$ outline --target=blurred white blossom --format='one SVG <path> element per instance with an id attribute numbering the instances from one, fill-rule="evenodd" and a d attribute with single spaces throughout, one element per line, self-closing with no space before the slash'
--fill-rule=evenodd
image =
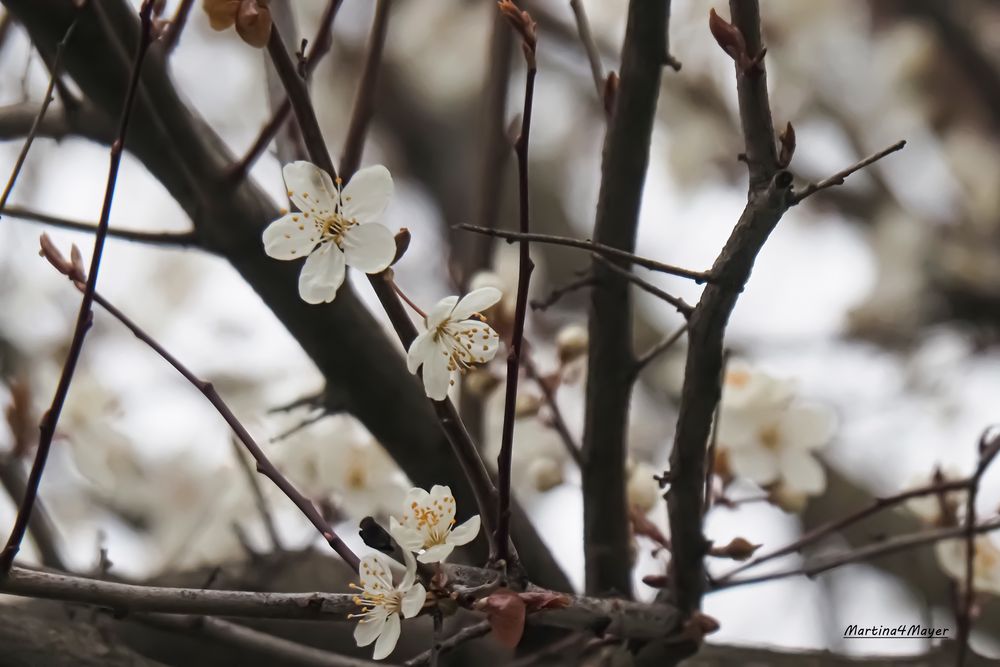
<path id="1" fill-rule="evenodd" d="M 1000 548 L 990 535 L 981 535 L 974 538 L 973 573 L 973 588 L 978 592 L 986 592 L 992 595 L 1000 595 Z M 935 546 L 935 552 L 939 563 L 944 571 L 962 587 L 966 579 L 967 557 L 967 542 L 963 539 L 954 539 L 937 542 Z"/>
<path id="2" fill-rule="evenodd" d="M 628 467 L 628 472 L 626 492 L 629 506 L 638 508 L 642 513 L 649 513 L 662 499 L 663 491 L 654 476 L 660 473 L 644 462 L 631 462 Z"/>
<path id="3" fill-rule="evenodd" d="M 791 382 L 775 378 L 734 359 L 729 365 L 725 379 L 718 423 L 718 446 L 730 473 L 776 491 L 774 497 L 795 509 L 807 496 L 820 494 L 825 489 L 825 471 L 813 453 L 827 444 L 833 434 L 834 420 L 832 412 L 823 406 L 794 402 L 794 387 Z"/>

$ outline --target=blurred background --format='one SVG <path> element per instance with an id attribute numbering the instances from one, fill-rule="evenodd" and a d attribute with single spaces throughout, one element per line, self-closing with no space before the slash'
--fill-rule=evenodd
<path id="1" fill-rule="evenodd" d="M 789 381 L 797 403 L 819 405 L 835 414 L 836 427 L 817 452 L 826 472 L 823 487 L 802 503 L 745 502 L 711 511 L 707 536 L 722 544 L 739 535 L 770 550 L 793 540 L 801 531 L 930 477 L 936 465 L 962 476 L 973 470 L 979 436 L 1000 417 L 1000 4 L 992 0 L 767 0 L 761 4 L 774 125 L 794 124 L 798 146 L 791 167 L 800 184 L 823 178 L 902 138 L 906 149 L 789 211 L 765 247 L 730 323 L 728 347 L 755 372 Z M 103 548 L 117 575 L 137 578 L 243 558 L 271 547 L 227 427 L 200 395 L 110 317 L 97 311 L 41 492 L 66 565 L 85 572 L 98 566 Z M 384 163 L 393 173 L 397 191 L 383 222 L 412 230 L 412 246 L 396 270 L 398 282 L 424 307 L 480 281 L 513 285 L 515 260 L 508 247 L 451 228 L 458 223 L 516 225 L 514 162 L 489 156 L 487 123 L 497 95 L 490 87 L 491 52 L 510 52 L 511 70 L 504 125 L 516 118 L 523 96 L 523 60 L 495 33 L 492 1 L 395 2 L 365 164 Z M 362 515 L 392 512 L 408 484 L 382 449 L 352 417 L 287 405 L 322 391 L 322 378 L 291 336 L 225 260 L 202 252 L 109 239 L 99 290 L 217 388 L 288 475 L 346 526 L 343 533 L 363 550 L 352 526 Z M 732 63 L 707 31 L 708 1 L 673 0 L 670 50 L 684 68 L 664 74 L 639 229 L 640 254 L 699 271 L 710 266 L 747 201 Z M 722 623 L 712 641 L 829 649 L 846 653 L 916 653 L 928 649 L 926 640 L 842 640 L 847 624 L 930 623 L 952 627 L 953 584 L 934 548 L 844 568 L 811 580 L 802 577 L 710 594 L 705 610 Z M 539 232 L 587 238 L 594 220 L 605 118 L 567 1 L 523 2 L 539 25 L 539 66 L 531 142 L 532 226 Z M 80 297 L 36 252 L 43 228 L 62 249 L 76 242 L 88 255 L 91 237 L 5 216 L 0 224 L 0 401 L 14 417 L 0 431 L 4 468 L 19 467 L 37 435 L 18 431 L 17 418 L 35 422 L 52 397 Z M 265 54 L 242 43 L 233 31 L 214 33 L 197 5 L 171 62 L 178 90 L 238 155 L 245 153 L 268 118 Z M 526 382 L 516 444 L 516 484 L 530 515 L 577 587 L 583 583 L 579 478 L 535 386 Z M 9 203 L 48 214 L 96 222 L 105 186 L 107 149 L 76 137 L 35 142 Z M 683 341 L 648 367 L 635 391 L 629 445 L 637 473 L 633 499 L 665 531 L 666 506 L 648 486 L 669 455 L 683 368 Z M 346 0 L 335 21 L 332 50 L 313 74 L 313 100 L 335 156 L 343 142 L 372 14 L 371 1 Z M 587 290 L 576 290 L 528 318 L 538 367 L 559 377 L 558 402 L 574 437 L 580 437 L 585 358 L 560 363 L 557 336 L 586 323 Z M 137 160 L 125 155 L 110 226 L 149 231 L 185 231 L 191 226 L 182 210 Z M 0 40 L 0 104 L 39 103 L 49 76 L 20 26 L 4 16 Z M 498 444 L 502 402 L 501 361 L 465 390 L 462 403 L 490 456 Z M 535 299 L 577 279 L 590 260 L 578 250 L 533 246 Z M 605 70 L 616 70 L 625 24 L 625 0 L 588 0 L 585 6 Z M 636 294 L 637 349 L 644 350 L 683 324 L 678 313 L 641 291 Z M 821 544 L 823 552 L 921 528 L 918 514 L 898 510 Z M 283 547 L 300 548 L 314 543 L 313 528 L 264 483 Z M 973 644 L 981 653 L 1000 654 L 1000 605 L 986 591 Z M 279 158 L 268 151 L 250 175 L 284 206 Z M 636 579 L 664 570 L 664 556 L 644 537 L 636 537 Z M 312 38 L 325 2 L 293 3 L 296 36 Z M 701 288 L 681 279 L 644 272 L 649 281 L 694 303 Z M 990 517 L 1000 502 L 1000 470 L 984 477 L 979 511 Z M 0 143 L 0 173 L 10 173 L 22 141 Z M 726 493 L 735 499 L 760 496 L 753 483 L 737 480 Z M 15 504 L 0 493 L 0 528 L 12 524 Z M 352 275 L 360 294 L 385 321 L 363 276 Z M 773 563 L 778 570 L 802 562 L 795 556 Z M 650 600 L 656 591 L 638 583 L 637 595 Z"/>

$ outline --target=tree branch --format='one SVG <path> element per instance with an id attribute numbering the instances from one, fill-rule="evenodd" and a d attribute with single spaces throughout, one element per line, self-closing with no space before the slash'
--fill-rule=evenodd
<path id="1" fill-rule="evenodd" d="M 196 231 L 184 232 L 150 232 L 135 230 L 116 229 L 108 227 L 107 232 L 107 237 L 156 245 L 184 247 L 192 247 L 200 245 Z M 58 217 L 17 206 L 6 206 L 0 212 L 4 215 L 18 219 L 46 224 L 54 227 L 89 233 L 95 233 L 99 228 L 95 224 Z"/>
<path id="2" fill-rule="evenodd" d="M 599 255 L 595 255 L 594 260 L 602 265 L 607 269 L 612 272 L 631 282 L 644 291 L 661 299 L 673 307 L 682 315 L 688 319 L 693 311 L 693 307 L 680 298 L 670 294 L 637 276 L 631 272 L 618 266 L 609 260 Z"/>
<path id="3" fill-rule="evenodd" d="M 901 150 L 906 144 L 905 139 L 894 144 L 817 183 L 810 183 L 800 191 L 793 193 L 791 205 L 797 204 L 806 198 L 824 189 L 843 184 L 848 176 L 897 151 Z"/>
<path id="4" fill-rule="evenodd" d="M 625 484 L 626 436 L 628 412 L 633 380 L 632 315 L 628 282 L 601 262 L 593 262 L 594 287 L 591 291 L 589 319 L 589 357 L 586 393 L 586 412 L 582 450 L 582 480 L 584 504 L 584 538 L 586 562 L 586 591 L 596 595 L 614 590 L 627 595 L 631 591 L 630 542 Z M 647 170 L 650 143 L 664 59 L 670 0 L 631 0 L 622 57 L 621 77 L 605 140 L 601 185 L 594 228 L 594 242 L 630 254 L 634 252 L 641 198 Z M 619 255 L 621 266 L 629 266 Z"/>

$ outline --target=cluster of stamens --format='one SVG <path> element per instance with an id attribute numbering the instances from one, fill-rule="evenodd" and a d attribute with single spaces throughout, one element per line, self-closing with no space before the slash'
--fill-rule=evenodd
<path id="1" fill-rule="evenodd" d="M 454 517 L 454 508 L 455 500 L 453 496 L 447 496 L 441 500 L 434 500 L 431 506 L 422 507 L 416 501 L 412 502 L 410 508 L 416 521 L 416 528 L 425 530 L 428 538 L 428 546 L 442 544 L 456 521 Z M 446 512 L 446 505 L 450 505 L 451 518 L 443 528 L 439 527 L 442 518 Z M 407 522 L 408 517 L 405 513 L 402 521 Z"/>
<path id="2" fill-rule="evenodd" d="M 448 371 L 457 371 L 464 375 L 475 365 L 488 362 L 489 358 L 485 354 L 489 349 L 488 341 L 492 338 L 498 338 L 498 334 L 488 328 L 478 329 L 456 330 L 450 319 L 446 320 L 437 327 L 434 336 L 436 340 L 444 340 L 447 344 L 448 350 L 442 352 L 448 359 Z M 486 320 L 481 314 L 476 313 L 472 317 L 486 324 Z"/>
<path id="3" fill-rule="evenodd" d="M 309 241 L 314 243 L 319 242 L 333 241 L 343 250 L 343 236 L 350 228 L 360 223 L 355 219 L 347 220 L 342 214 L 344 199 L 350 201 L 351 197 L 342 197 L 342 180 L 338 177 L 335 182 L 336 188 L 334 211 L 320 211 L 313 200 L 307 192 L 301 193 L 301 198 L 313 204 L 308 211 L 303 211 L 292 215 L 292 221 L 298 223 L 300 231 L 304 231 L 307 223 L 311 221 L 319 234 L 319 240 L 310 237 Z M 291 198 L 295 192 L 289 190 L 287 194 Z M 287 234 L 285 238 L 291 238 Z M 292 254 L 296 254 L 293 249 Z"/>

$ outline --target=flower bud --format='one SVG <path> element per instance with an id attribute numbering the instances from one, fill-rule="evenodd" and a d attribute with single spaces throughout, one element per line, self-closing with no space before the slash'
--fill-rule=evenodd
<path id="1" fill-rule="evenodd" d="M 516 398 L 515 405 L 515 417 L 520 418 L 529 417 L 537 415 L 540 409 L 542 402 L 541 398 L 535 394 L 527 393 L 519 393 Z"/>
<path id="2" fill-rule="evenodd" d="M 566 326 L 559 331 L 556 338 L 556 342 L 560 361 L 564 364 L 568 363 L 582 356 L 587 353 L 589 344 L 589 338 L 587 329 L 581 325 L 575 324 Z"/>
<path id="3" fill-rule="evenodd" d="M 270 36 L 272 21 L 270 11 L 267 5 L 267 0 L 243 0 L 240 5 L 235 22 L 237 32 L 244 41 L 252 46 L 259 48 L 266 46 Z"/>
<path id="4" fill-rule="evenodd" d="M 533 486 L 538 492 L 545 492 L 559 485 L 564 481 L 563 470 L 561 465 L 556 461 L 549 457 L 539 457 L 532 461 L 529 466 L 527 472 Z"/>
<path id="5" fill-rule="evenodd" d="M 648 465 L 644 463 L 637 463 L 630 469 L 626 491 L 629 505 L 637 508 L 644 514 L 649 512 L 661 498 L 660 485 L 654 477 L 654 470 Z"/>

